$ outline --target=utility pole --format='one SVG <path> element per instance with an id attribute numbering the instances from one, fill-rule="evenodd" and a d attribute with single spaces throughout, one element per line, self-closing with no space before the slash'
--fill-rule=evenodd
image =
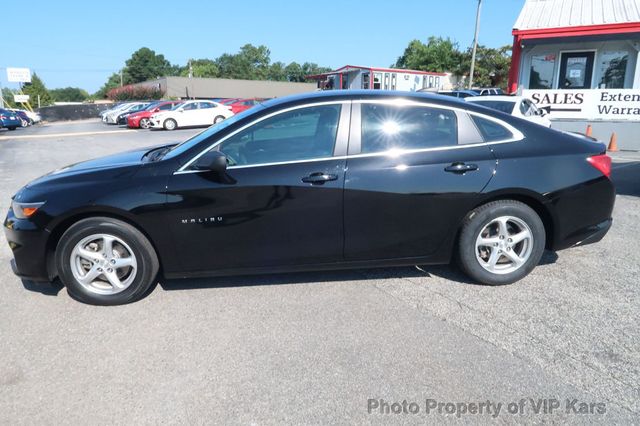
<path id="1" fill-rule="evenodd" d="M 478 0 L 478 3 L 476 17 L 475 32 L 473 45 L 471 62 L 468 89 L 471 89 L 473 84 L 473 79 L 475 64 L 476 53 L 477 49 L 480 20 L 481 4 L 483 0 Z"/>

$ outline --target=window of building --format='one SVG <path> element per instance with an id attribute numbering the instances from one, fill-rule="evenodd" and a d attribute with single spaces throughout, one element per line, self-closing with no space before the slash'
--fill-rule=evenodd
<path id="1" fill-rule="evenodd" d="M 361 88 L 364 89 L 369 89 L 370 77 L 370 73 L 366 72 L 368 73 L 363 73 L 361 79 L 362 79 L 361 84 Z"/>
<path id="2" fill-rule="evenodd" d="M 551 89 L 553 85 L 554 71 L 556 59 L 556 54 L 547 54 L 545 55 L 535 55 L 531 57 L 531 64 L 529 82 L 529 89 Z"/>
<path id="3" fill-rule="evenodd" d="M 455 112 L 445 109 L 416 106 L 397 106 L 374 104 L 363 104 L 361 112 L 361 153 L 368 153 L 383 152 L 393 149 L 418 149 L 449 146 L 458 145 L 457 118 Z"/>
<path id="4" fill-rule="evenodd" d="M 381 73 L 374 73 L 374 77 L 373 88 L 374 89 L 378 90 L 381 89 Z"/>
<path id="5" fill-rule="evenodd" d="M 625 79 L 628 60 L 628 51 L 605 51 L 600 55 L 599 66 L 599 73 L 600 79 L 598 87 L 610 89 L 617 88 L 625 88 Z"/>

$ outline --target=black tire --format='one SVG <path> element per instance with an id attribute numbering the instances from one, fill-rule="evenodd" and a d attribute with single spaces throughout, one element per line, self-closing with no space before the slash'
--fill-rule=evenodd
<path id="1" fill-rule="evenodd" d="M 224 117 L 225 116 L 219 115 L 214 118 L 213 124 L 216 124 L 224 120 L 226 118 Z"/>
<path id="2" fill-rule="evenodd" d="M 11 131 L 17 130 L 16 129 L 16 127 L 14 126 L 10 127 L 7 128 Z"/>
<path id="3" fill-rule="evenodd" d="M 56 248 L 55 259 L 58 273 L 62 282 L 67 288 L 70 295 L 76 299 L 85 303 L 97 305 L 119 305 L 133 302 L 143 297 L 154 282 L 159 270 L 159 263 L 157 255 L 149 240 L 137 229 L 129 224 L 109 217 L 95 217 L 81 220 L 70 227 L 62 236 Z M 131 249 L 137 260 L 137 268 L 132 283 L 119 293 L 107 295 L 94 293 L 86 288 L 76 280 L 71 268 L 71 255 L 74 248 L 81 240 L 95 234 L 109 234 L 123 240 Z"/>
<path id="4" fill-rule="evenodd" d="M 177 127 L 177 122 L 173 119 L 166 119 L 163 124 L 163 128 L 166 130 L 175 130 Z"/>
<path id="5" fill-rule="evenodd" d="M 510 284 L 521 279 L 530 273 L 538 264 L 544 251 L 546 235 L 543 222 L 535 211 L 524 203 L 513 200 L 500 200 L 483 205 L 474 210 L 468 215 L 463 223 L 458 242 L 457 251 L 457 260 L 460 267 L 466 274 L 477 282 L 489 285 L 501 285 Z M 532 236 L 530 252 L 527 259 L 514 271 L 502 274 L 489 271 L 482 266 L 476 255 L 476 239 L 489 223 L 498 218 L 506 216 L 516 218 L 525 223 L 528 227 Z M 505 255 L 499 258 L 510 262 Z M 521 251 L 522 246 L 518 246 Z"/>

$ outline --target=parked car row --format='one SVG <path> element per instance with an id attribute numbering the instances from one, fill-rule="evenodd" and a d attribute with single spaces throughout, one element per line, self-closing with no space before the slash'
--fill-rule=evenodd
<path id="1" fill-rule="evenodd" d="M 181 100 L 145 102 L 131 102 L 119 104 L 108 110 L 104 111 L 100 114 L 103 122 L 107 124 L 125 124 L 130 128 L 140 128 L 145 129 L 152 128 L 170 130 L 185 127 L 210 126 L 248 109 L 260 103 L 264 99 L 254 98 L 250 99 L 232 98 L 222 98 L 213 100 Z"/>
<path id="2" fill-rule="evenodd" d="M 10 130 L 14 130 L 18 127 L 27 127 L 42 120 L 38 113 L 26 110 L 7 108 L 8 109 L 0 108 L 0 128 L 7 128 Z"/>

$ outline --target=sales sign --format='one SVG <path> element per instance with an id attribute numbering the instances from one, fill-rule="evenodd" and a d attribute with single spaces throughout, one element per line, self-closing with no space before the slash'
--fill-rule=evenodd
<path id="1" fill-rule="evenodd" d="M 579 90 L 562 90 L 523 90 L 522 95 L 532 100 L 539 108 L 547 110 L 551 119 L 572 119 L 605 120 L 615 121 L 619 120 L 640 121 L 640 89 L 601 89 Z"/>
<path id="2" fill-rule="evenodd" d="M 31 73 L 29 68 L 7 68 L 7 79 L 9 82 L 30 83 L 31 81 Z"/>

